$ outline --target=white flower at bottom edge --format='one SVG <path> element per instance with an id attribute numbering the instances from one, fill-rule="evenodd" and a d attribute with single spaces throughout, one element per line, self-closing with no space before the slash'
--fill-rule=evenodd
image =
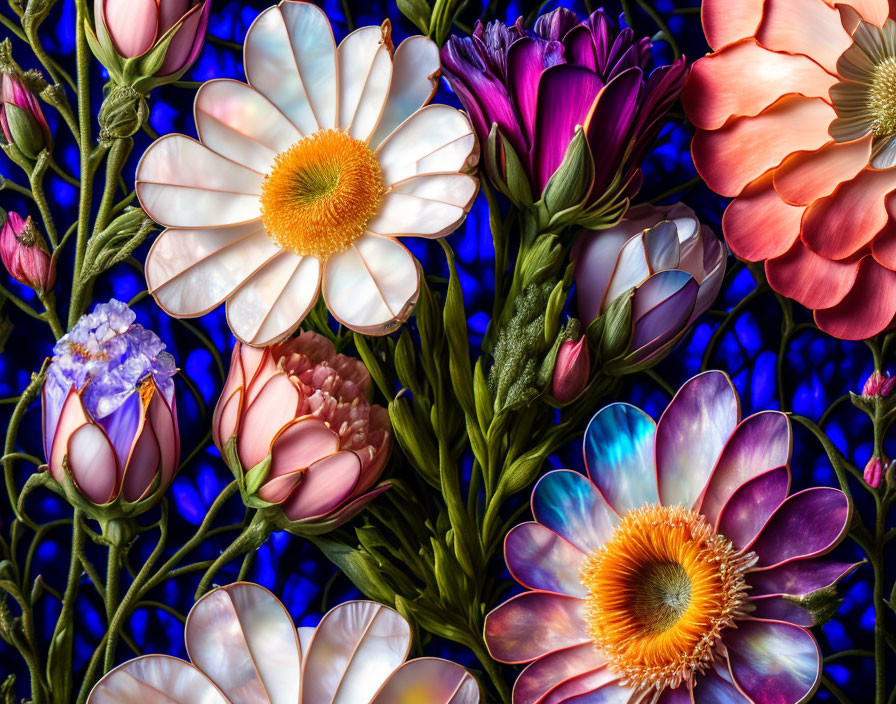
<path id="1" fill-rule="evenodd" d="M 388 607 L 369 601 L 349 601 L 329 610 L 316 628 L 296 628 L 281 602 L 265 588 L 249 583 L 237 583 L 211 591 L 195 604 L 185 624 L 185 642 L 192 664 L 166 655 L 146 655 L 122 664 L 103 677 L 90 694 L 87 704 L 298 704 L 322 704 L 340 701 L 355 704 L 394 704 L 401 701 L 416 704 L 478 704 L 481 695 L 476 680 L 461 666 L 438 658 L 421 658 L 405 662 L 411 643 L 410 627 L 403 617 Z"/>
<path id="2" fill-rule="evenodd" d="M 161 307 L 174 317 L 196 317 L 226 301 L 228 324 L 239 339 L 256 347 L 276 342 L 294 330 L 314 304 L 321 289 L 331 314 L 347 327 L 366 334 L 387 334 L 407 319 L 417 299 L 420 277 L 416 260 L 394 236 L 443 237 L 461 225 L 477 193 L 478 181 L 467 173 L 478 161 L 478 144 L 465 114 L 446 105 L 427 105 L 436 90 L 440 67 L 438 47 L 427 37 L 413 36 L 394 49 L 388 22 L 352 31 L 337 47 L 328 20 L 319 7 L 294 0 L 285 0 L 261 13 L 247 32 L 243 54 L 248 84 L 226 78 L 207 82 L 197 92 L 194 110 L 199 142 L 180 134 L 165 135 L 149 147 L 137 168 L 136 191 L 146 213 L 167 228 L 156 240 L 146 260 L 147 286 Z"/>

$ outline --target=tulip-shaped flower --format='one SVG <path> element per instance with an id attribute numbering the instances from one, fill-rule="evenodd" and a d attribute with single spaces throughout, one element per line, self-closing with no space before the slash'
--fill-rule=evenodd
<path id="1" fill-rule="evenodd" d="M 87 35 L 94 53 L 121 85 L 132 85 L 132 78 L 149 79 L 140 71 L 126 70 L 126 60 L 147 57 L 146 69 L 164 82 L 175 80 L 195 61 L 203 45 L 211 6 L 211 0 L 94 0 L 95 30 Z"/>
<path id="2" fill-rule="evenodd" d="M 701 224 L 691 208 L 680 204 L 658 207 L 647 205 L 632 208 L 618 226 L 599 232 L 585 231 L 579 236 L 572 253 L 575 264 L 575 278 L 578 295 L 579 316 L 586 325 L 601 317 L 614 314 L 628 315 L 629 305 L 631 322 L 627 346 L 619 353 L 617 341 L 602 339 L 602 346 L 623 355 L 620 368 L 625 370 L 659 361 L 684 334 L 694 321 L 709 308 L 719 291 L 725 270 L 725 248 L 709 228 Z M 617 325 L 604 325 L 600 335 L 619 330 Z M 589 332 L 591 338 L 596 335 L 593 325 Z"/>
<path id="3" fill-rule="evenodd" d="M 369 403 L 366 396 L 370 382 L 369 372 L 359 360 L 337 353 L 331 341 L 309 330 L 280 344 L 258 349 L 238 342 L 234 348 L 229 375 L 214 413 L 213 426 L 214 440 L 239 481 L 247 504 L 261 508 L 279 506 L 283 510 L 274 512 L 278 519 L 284 515 L 289 529 L 306 533 L 321 532 L 340 525 L 353 516 L 387 485 L 372 488 L 381 474 L 390 449 L 391 437 L 388 413 L 384 408 Z"/>
<path id="4" fill-rule="evenodd" d="M 30 217 L 24 220 L 16 212 L 9 212 L 0 232 L 0 258 L 10 275 L 16 280 L 42 294 L 52 289 L 55 283 L 56 275 L 55 265 L 40 234 Z"/>
<path id="5" fill-rule="evenodd" d="M 71 331 L 57 342 L 42 394 L 44 443 L 49 472 L 71 502 L 99 520 L 135 515 L 153 505 L 171 482 L 179 459 L 179 438 L 173 379 L 176 364 L 157 335 L 134 322 L 136 316 L 125 304 L 114 299 L 82 317 Z"/>
<path id="6" fill-rule="evenodd" d="M 588 384 L 590 372 L 591 360 L 586 338 L 582 336 L 578 341 L 568 340 L 562 343 L 558 352 L 551 383 L 551 394 L 559 403 L 568 403 L 580 395 Z"/>
<path id="7" fill-rule="evenodd" d="M 29 159 L 34 159 L 42 150 L 51 148 L 53 142 L 50 129 L 36 96 L 26 86 L 23 73 L 11 58 L 11 46 L 7 38 L 0 46 L 0 128 L 5 141 L 16 146 L 23 155 Z"/>
<path id="8" fill-rule="evenodd" d="M 128 661 L 108 673 L 93 689 L 86 704 L 260 704 L 318 704 L 344 702 L 355 704 L 478 704 L 481 696 L 476 680 L 461 666 L 443 659 L 427 657 L 406 661 L 411 645 L 411 628 L 407 621 L 393 609 L 371 601 L 349 601 L 332 608 L 315 627 L 296 628 L 282 603 L 264 587 L 249 583 L 236 583 L 215 590 L 202 597 L 192 609 L 185 623 L 185 643 L 191 662 L 164 655 L 147 655 Z"/>
<path id="9" fill-rule="evenodd" d="M 555 214 L 562 208 L 578 205 L 585 209 L 575 220 L 582 224 L 615 213 L 614 222 L 641 185 L 640 164 L 660 128 L 664 114 L 673 105 L 687 78 L 685 59 L 649 71 L 651 40 L 635 37 L 631 28 L 621 29 L 602 9 L 580 22 L 574 13 L 562 7 L 537 19 L 533 34 L 525 31 L 521 20 L 509 27 L 496 21 L 484 26 L 478 22 L 471 38 L 452 37 L 441 52 L 447 81 L 467 110 L 485 152 L 490 175 L 509 196 L 525 206 L 544 197 L 544 205 Z M 573 155 L 569 146 L 581 128 L 582 154 Z M 561 179 L 559 168 L 568 154 L 571 170 Z M 550 181 L 555 192 L 547 194 Z"/>

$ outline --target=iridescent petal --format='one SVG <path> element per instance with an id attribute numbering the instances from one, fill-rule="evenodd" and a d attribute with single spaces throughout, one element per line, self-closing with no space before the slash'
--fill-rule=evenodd
<path id="1" fill-rule="evenodd" d="M 746 482 L 773 469 L 789 464 L 792 446 L 790 423 L 784 413 L 769 411 L 755 414 L 743 420 L 737 427 L 727 442 L 708 482 L 699 510 L 712 524 L 716 524 L 721 510 L 738 488 Z"/>
<path id="2" fill-rule="evenodd" d="M 330 257 L 327 262 L 323 277 L 323 294 L 332 315 L 347 327 L 362 333 L 382 335 L 392 331 L 407 319 L 416 301 L 419 289 L 419 269 L 415 259 L 405 247 L 393 239 L 367 233 L 344 251 Z"/>
<path id="3" fill-rule="evenodd" d="M 741 549 L 750 544 L 765 524 L 768 519 L 785 499 L 789 490 L 790 474 L 787 467 L 780 467 L 748 481 L 738 488 L 721 511 L 718 522 L 718 531 L 732 542 L 736 548 Z"/>
<path id="4" fill-rule="evenodd" d="M 480 700 L 480 689 L 475 679 L 461 666 L 443 659 L 426 657 L 417 659 L 404 663 L 393 673 L 369 704 L 393 704 L 406 702 L 410 704 L 477 704 Z"/>
<path id="5" fill-rule="evenodd" d="M 602 657 L 591 642 L 554 652 L 534 662 L 525 668 L 514 684 L 512 697 L 514 704 L 537 704 L 550 691 L 567 680 L 602 667 L 606 664 L 606 659 Z"/>
<path id="6" fill-rule="evenodd" d="M 610 538 L 619 518 L 608 505 L 592 482 L 577 472 L 566 470 L 555 470 L 544 475 L 538 482 L 533 490 L 531 501 L 533 515 L 537 521 L 562 537 L 584 552 L 591 553 L 598 549 Z"/>
<path id="7" fill-rule="evenodd" d="M 269 455 L 272 442 L 279 429 L 294 419 L 301 399 L 297 388 L 284 372 L 278 372 L 265 379 L 261 388 L 252 400 L 246 402 L 242 412 L 237 447 L 243 468 L 247 471 L 263 460 Z"/>
<path id="8" fill-rule="evenodd" d="M 815 617 L 810 612 L 803 608 L 789 597 L 778 595 L 762 595 L 758 596 L 750 596 L 749 601 L 750 613 L 751 617 L 766 620 L 781 621 L 808 628 L 817 625 Z"/>
<path id="9" fill-rule="evenodd" d="M 555 651 L 591 642 L 585 621 L 584 600 L 574 597 L 539 591 L 529 591 L 518 595 L 505 602 L 486 616 L 484 633 L 486 644 L 492 657 L 500 662 L 515 664 L 529 662 Z"/>
<path id="10" fill-rule="evenodd" d="M 606 288 L 606 293 L 604 294 L 601 312 L 605 312 L 611 302 L 627 290 L 636 287 L 648 279 L 652 273 L 650 267 L 644 243 L 643 233 L 638 233 L 626 242 L 619 252 L 615 267 Z"/>
<path id="11" fill-rule="evenodd" d="M 273 704 L 294 704 L 298 699 L 301 670 L 301 655 L 295 628 L 288 613 L 278 599 L 266 589 L 256 584 L 236 583 L 213 591 L 202 597 L 191 610 L 185 626 L 186 647 L 191 659 L 227 696 L 232 704 L 257 704 L 264 701 Z"/>
<path id="12" fill-rule="evenodd" d="M 657 424 L 646 413 L 629 404 L 615 403 L 600 410 L 591 420 L 584 434 L 584 457 L 589 476 L 609 504 L 620 514 L 645 503 L 656 503 L 658 499 L 656 472 L 654 460 L 654 435 Z"/>
<path id="13" fill-rule="evenodd" d="M 656 437 L 656 462 L 660 501 L 664 506 L 679 504 L 688 508 L 693 506 L 703 491 L 712 470 L 725 444 L 738 423 L 740 411 L 736 392 L 728 376 L 720 371 L 708 371 L 692 378 L 677 392 L 657 424 Z"/>
<path id="14" fill-rule="evenodd" d="M 745 697 L 732 682 L 730 673 L 719 670 L 723 666 L 720 662 L 718 666 L 697 678 L 693 691 L 693 704 L 755 704 Z"/>
<path id="15" fill-rule="evenodd" d="M 660 696 L 655 704 L 693 704 L 691 693 L 686 685 L 682 685 L 674 689 L 666 689 Z"/>
<path id="16" fill-rule="evenodd" d="M 579 570 L 585 554 L 567 541 L 539 523 L 527 522 L 516 526 L 507 534 L 504 545 L 505 560 L 512 576 L 521 584 L 531 589 L 550 591 L 584 598 L 588 594 L 580 579 Z"/>
<path id="17" fill-rule="evenodd" d="M 58 417 L 54 418 L 55 422 L 51 429 L 45 427 L 45 432 L 50 439 L 49 443 L 50 449 L 47 456 L 50 473 L 57 482 L 61 483 L 65 482 L 65 467 L 64 458 L 68 451 L 67 445 L 69 437 L 78 428 L 90 422 L 82 402 L 74 387 L 70 387 L 62 403 Z"/>
<path id="18" fill-rule="evenodd" d="M 392 58 L 390 54 L 391 41 L 388 27 L 368 26 L 354 31 L 343 40 L 337 49 L 337 67 L 339 78 L 339 96 L 338 127 L 348 131 L 354 138 L 366 141 L 379 121 L 389 92 L 392 75 Z"/>
<path id="19" fill-rule="evenodd" d="M 133 58 L 142 55 L 152 47 L 156 40 L 158 32 L 158 15 L 159 9 L 157 0 L 100 0 L 94 4 L 99 8 L 96 18 L 98 24 L 102 22 L 110 37 L 116 51 L 124 58 Z"/>
<path id="20" fill-rule="evenodd" d="M 803 596 L 820 589 L 834 585 L 862 563 L 847 563 L 823 559 L 801 559 L 787 562 L 779 566 L 768 569 L 752 571 L 748 576 L 748 583 L 752 586 L 751 594 L 757 595 L 768 594 L 785 594 L 797 596 Z"/>
<path id="21" fill-rule="evenodd" d="M 351 601 L 339 605 L 325 615 L 314 633 L 304 661 L 301 701 L 340 704 L 353 704 L 370 701 L 374 694 L 405 659 L 409 651 L 411 639 L 410 627 L 403 617 L 390 608 L 368 601 Z"/>
<path id="22" fill-rule="evenodd" d="M 786 499 L 770 518 L 750 547 L 758 556 L 757 567 L 774 565 L 796 557 L 812 557 L 824 554 L 840 542 L 848 530 L 851 513 L 849 502 L 841 491 L 824 487 L 806 489 Z"/>
<path id="23" fill-rule="evenodd" d="M 91 502 L 97 504 L 104 504 L 114 499 L 119 487 L 119 470 L 112 445 L 105 433 L 99 426 L 87 423 L 76 429 L 68 438 L 67 451 L 67 460 L 72 479 L 82 494 Z"/>
<path id="24" fill-rule="evenodd" d="M 115 668 L 101 679 L 94 688 L 88 698 L 88 704 L 231 704 L 203 673 L 185 661 L 162 655 L 148 655 L 131 660 Z"/>
<path id="25" fill-rule="evenodd" d="M 380 203 L 379 211 L 367 225 L 370 232 L 386 236 L 418 236 L 434 239 L 442 237 L 454 231 L 466 219 L 467 212 L 464 208 L 440 201 L 397 192 L 385 193 Z"/>
<path id="26" fill-rule="evenodd" d="M 316 418 L 301 417 L 283 427 L 278 433 L 271 444 L 271 460 L 270 472 L 265 482 L 258 492 L 259 498 L 272 503 L 280 503 L 285 500 L 304 476 L 304 470 L 314 463 L 337 452 L 339 445 L 339 436 L 322 421 Z"/>
<path id="27" fill-rule="evenodd" d="M 619 675 L 608 667 L 604 667 L 568 680 L 556 687 L 544 698 L 540 704 L 629 704 L 634 692 L 618 683 Z"/>
<path id="28" fill-rule="evenodd" d="M 817 644 L 812 636 L 805 629 L 786 623 L 746 619 L 738 622 L 738 628 L 725 633 L 725 642 L 728 652 L 732 676 L 741 690 L 757 704 L 794 704 L 807 701 L 817 688 L 820 681 L 821 671 L 821 659 Z"/>

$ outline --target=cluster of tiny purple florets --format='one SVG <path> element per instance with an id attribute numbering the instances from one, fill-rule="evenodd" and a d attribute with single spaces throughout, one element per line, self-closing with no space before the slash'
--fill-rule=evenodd
<path id="1" fill-rule="evenodd" d="M 136 316 L 125 303 L 112 299 L 109 303 L 97 305 L 92 313 L 84 315 L 72 329 L 56 343 L 47 383 L 53 383 L 66 390 L 71 386 L 83 391 L 82 400 L 88 412 L 96 419 L 104 418 L 116 410 L 138 387 L 147 376 L 151 375 L 157 387 L 167 396 L 171 395 L 176 367 L 172 356 L 164 351 L 166 346 L 156 334 L 135 322 Z"/>

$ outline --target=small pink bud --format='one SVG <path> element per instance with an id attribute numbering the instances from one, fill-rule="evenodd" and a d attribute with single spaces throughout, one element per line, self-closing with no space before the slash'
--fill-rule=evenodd
<path id="1" fill-rule="evenodd" d="M 6 141 L 16 145 L 26 157 L 33 159 L 44 149 L 49 149 L 52 145 L 52 137 L 50 129 L 35 95 L 29 91 L 22 81 L 20 73 L 17 68 L 4 69 L 0 81 L 0 128 Z"/>
<path id="2" fill-rule="evenodd" d="M 55 284 L 56 276 L 55 265 L 39 232 L 30 217 L 24 220 L 17 213 L 9 212 L 0 232 L 0 257 L 9 274 L 18 281 L 41 293 L 51 290 Z"/>
<path id="3" fill-rule="evenodd" d="M 896 377 L 893 377 L 886 373 L 875 370 L 868 378 L 865 383 L 862 390 L 862 395 L 868 397 L 880 397 L 884 398 L 890 396 L 896 386 Z"/>
<path id="4" fill-rule="evenodd" d="M 562 403 L 568 403 L 578 396 L 584 390 L 588 383 L 590 371 L 590 352 L 584 336 L 577 343 L 569 340 L 561 344 L 557 357 L 551 387 L 551 393 L 555 399 Z"/>
<path id="5" fill-rule="evenodd" d="M 884 469 L 884 464 L 878 456 L 872 456 L 864 468 L 863 477 L 866 483 L 872 488 L 877 488 L 880 484 L 883 477 Z"/>

